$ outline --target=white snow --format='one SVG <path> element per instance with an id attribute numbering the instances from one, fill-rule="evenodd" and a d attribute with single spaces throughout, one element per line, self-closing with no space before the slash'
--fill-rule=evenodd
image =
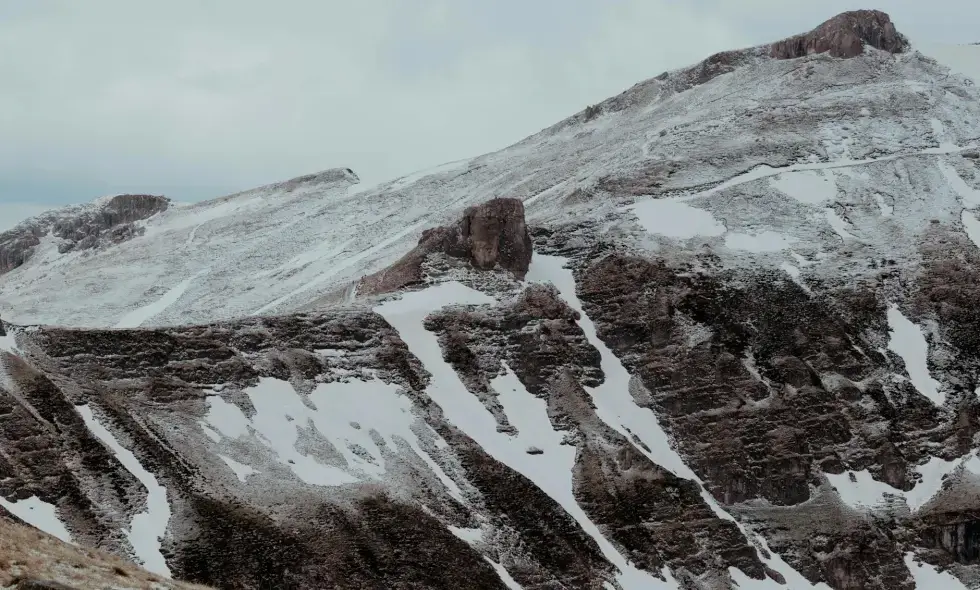
<path id="1" fill-rule="evenodd" d="M 725 237 L 725 246 L 732 249 L 749 251 L 758 253 L 773 252 L 780 251 L 791 247 L 793 243 L 797 241 L 796 239 L 778 232 L 766 230 L 757 234 L 753 234 L 733 232 L 728 233 Z"/>
<path id="2" fill-rule="evenodd" d="M 210 426 L 225 436 L 235 439 L 244 437 L 253 431 L 266 447 L 274 452 L 279 462 L 287 465 L 300 480 L 312 485 L 327 486 L 343 485 L 367 479 L 382 479 L 387 473 L 386 456 L 396 454 L 401 442 L 409 446 L 433 471 L 454 497 L 461 499 L 463 494 L 457 485 L 421 447 L 413 428 L 419 420 L 412 412 L 411 400 L 399 393 L 399 387 L 377 379 L 341 381 L 319 384 L 307 399 L 313 407 L 307 406 L 289 382 L 272 378 L 262 378 L 256 386 L 245 390 L 256 412 L 250 420 L 238 407 L 217 396 L 208 396 L 208 411 L 203 426 Z M 300 428 L 313 428 L 337 449 L 345 466 L 328 465 L 296 449 Z M 384 450 L 376 441 L 377 436 L 384 442 Z"/>
<path id="3" fill-rule="evenodd" d="M 169 578 L 171 573 L 161 552 L 161 542 L 166 533 L 171 511 L 167 498 L 166 489 L 158 483 L 154 475 L 146 470 L 132 452 L 124 448 L 112 434 L 101 424 L 88 404 L 75 407 L 90 431 L 111 449 L 122 465 L 145 486 L 147 491 L 146 510 L 133 517 L 127 536 L 141 565 L 149 571 Z"/>
<path id="4" fill-rule="evenodd" d="M 456 537 L 461 539 L 472 545 L 473 544 L 483 541 L 483 532 L 482 528 L 459 528 L 461 527 L 448 526 L 448 528 Z"/>
<path id="5" fill-rule="evenodd" d="M 773 177 L 768 181 L 771 187 L 802 203 L 814 205 L 824 204 L 835 199 L 837 195 L 837 188 L 832 170 L 802 170 L 802 171 L 782 173 Z"/>
<path id="6" fill-rule="evenodd" d="M 58 516 L 56 507 L 34 496 L 24 499 L 12 502 L 0 496 L 0 505 L 21 520 L 50 535 L 69 543 L 73 543 L 71 536 L 65 525 Z"/>
<path id="7" fill-rule="evenodd" d="M 832 486 L 836 488 L 839 496 L 849 506 L 860 509 L 873 508 L 886 500 L 886 495 L 903 498 L 912 512 L 917 511 L 936 495 L 942 488 L 945 478 L 962 466 L 969 469 L 977 459 L 972 455 L 949 461 L 932 456 L 927 463 L 917 466 L 914 471 L 922 477 L 912 490 L 903 491 L 882 482 L 875 480 L 867 470 L 845 472 L 841 474 L 826 474 Z"/>
<path id="8" fill-rule="evenodd" d="M 938 165 L 939 169 L 949 185 L 960 198 L 964 206 L 968 208 L 972 208 L 980 206 L 980 190 L 974 188 L 968 185 L 954 168 L 946 162 L 939 160 Z"/>
<path id="9" fill-rule="evenodd" d="M 455 371 L 444 359 L 436 336 L 424 328 L 423 321 L 427 315 L 448 305 L 491 304 L 495 300 L 457 282 L 447 282 L 420 291 L 403 294 L 401 299 L 383 303 L 375 308 L 399 333 L 412 352 L 432 375 L 427 394 L 443 411 L 446 419 L 476 441 L 488 454 L 524 475 L 551 497 L 596 541 L 606 558 L 619 569 L 618 579 L 624 590 L 643 590 L 661 588 L 679 588 L 666 569 L 667 583 L 636 568 L 625 559 L 606 538 L 578 504 L 573 494 L 572 473 L 576 452 L 575 446 L 561 444 L 565 436 L 554 429 L 548 416 L 546 402 L 531 395 L 511 370 L 492 381 L 508 419 L 518 430 L 516 437 L 497 431 L 496 420 L 483 404 L 467 390 Z M 528 446 L 536 446 L 545 452 L 539 455 L 527 454 Z"/>
<path id="10" fill-rule="evenodd" d="M 980 221 L 974 213 L 964 210 L 961 215 L 961 220 L 968 237 L 980 249 Z"/>
<path id="11" fill-rule="evenodd" d="M 832 229 L 844 240 L 853 239 L 855 236 L 848 231 L 849 225 L 844 219 L 840 217 L 836 210 L 832 208 L 825 208 L 825 216 Z"/>
<path id="12" fill-rule="evenodd" d="M 875 201 L 879 208 L 883 217 L 888 217 L 892 216 L 894 212 L 894 208 L 892 205 L 888 204 L 883 195 L 879 193 L 875 193 L 874 196 Z"/>
<path id="13" fill-rule="evenodd" d="M 247 477 L 254 474 L 259 473 L 259 472 L 250 466 L 239 462 L 229 457 L 219 454 L 219 458 L 228 465 L 228 466 L 235 474 L 241 482 L 245 482 Z"/>
<path id="14" fill-rule="evenodd" d="M 492 566 L 506 587 L 510 590 L 524 590 L 522 586 L 515 581 L 502 565 L 486 557 L 485 558 Z"/>
<path id="15" fill-rule="evenodd" d="M 343 258 L 341 262 L 317 274 L 315 278 L 309 281 L 285 295 L 265 305 L 254 311 L 254 315 L 259 315 L 274 310 L 287 301 L 320 285 L 337 274 L 355 265 L 365 259 L 382 251 L 394 243 L 419 230 L 427 222 L 423 221 L 405 228 L 391 236 L 377 242 L 373 246 L 355 254 Z"/>
<path id="16" fill-rule="evenodd" d="M 0 336 L 0 351 L 5 351 L 14 354 L 17 348 L 14 335 L 12 331 L 8 331 L 7 335 Z"/>
<path id="17" fill-rule="evenodd" d="M 115 327 L 120 329 L 127 328 L 136 328 L 140 326 L 162 312 L 175 303 L 181 298 L 193 282 L 203 272 L 188 278 L 169 290 L 162 296 L 158 300 L 129 312 L 118 321 Z"/>
<path id="18" fill-rule="evenodd" d="M 934 566 L 924 563 L 919 563 L 916 559 L 914 553 L 909 552 L 905 556 L 905 562 L 912 574 L 916 589 L 921 590 L 967 590 L 966 585 L 953 575 L 947 572 L 939 572 Z"/>
<path id="19" fill-rule="evenodd" d="M 919 392 L 938 406 L 944 405 L 945 400 L 945 394 L 941 389 L 941 384 L 931 377 L 928 367 L 928 343 L 922 330 L 903 315 L 895 303 L 889 306 L 887 317 L 890 333 L 888 349 L 902 358 L 912 383 Z"/>
<path id="20" fill-rule="evenodd" d="M 825 474 L 843 502 L 854 508 L 872 508 L 884 502 L 886 495 L 903 496 L 902 491 L 882 482 L 876 481 L 866 469 L 861 471 L 849 471 L 839 474 Z M 853 476 L 855 481 L 850 480 Z"/>
<path id="21" fill-rule="evenodd" d="M 236 438 L 247 435 L 249 431 L 249 420 L 238 406 L 228 402 L 219 396 L 208 396 L 206 400 L 208 412 L 202 425 L 206 430 L 216 431 L 221 434 L 230 438 Z M 214 429 L 207 429 L 208 424 Z"/>
<path id="22" fill-rule="evenodd" d="M 679 200 L 666 198 L 667 199 L 651 199 L 639 202 L 628 207 L 636 216 L 639 223 L 647 232 L 677 239 L 687 239 L 699 236 L 719 236 L 725 233 L 726 229 L 724 225 L 715 219 L 711 212 L 693 207 Z"/>

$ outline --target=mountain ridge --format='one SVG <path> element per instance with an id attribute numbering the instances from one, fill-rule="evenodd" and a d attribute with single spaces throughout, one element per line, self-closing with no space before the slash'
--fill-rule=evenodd
<path id="1" fill-rule="evenodd" d="M 980 220 L 980 90 L 920 53 L 867 48 L 847 60 L 822 52 L 784 60 L 763 56 L 676 94 L 654 79 L 628 97 L 629 108 L 582 114 L 503 150 L 357 192 L 348 181 L 282 183 L 197 207 L 194 221 L 168 211 L 150 217 L 143 235 L 117 246 L 58 255 L 54 244 L 0 280 L 4 296 L 23 317 L 71 318 L 72 327 L 0 323 L 0 473 L 0 495 L 21 512 L 38 501 L 79 539 L 201 583 L 222 587 L 699 589 L 966 589 L 980 585 L 980 314 Z M 361 280 L 407 262 L 412 280 L 370 293 Z M 72 307 L 76 280 L 103 281 L 117 279 L 104 299 Z M 523 250 L 528 239 L 534 251 L 515 268 L 480 261 L 495 246 Z M 790 49 L 822 46 L 822 24 L 810 41 L 792 41 Z M 489 223 L 493 211 L 509 196 L 505 223 Z M 194 259 L 205 246 L 216 260 Z"/>

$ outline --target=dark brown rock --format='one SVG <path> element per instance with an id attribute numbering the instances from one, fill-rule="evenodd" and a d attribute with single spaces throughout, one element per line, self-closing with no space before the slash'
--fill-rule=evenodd
<path id="1" fill-rule="evenodd" d="M 414 249 L 388 268 L 363 278 L 358 284 L 357 293 L 365 295 L 386 293 L 420 283 L 423 278 L 422 264 L 431 254 L 440 253 L 465 260 L 477 269 L 488 270 L 498 268 L 512 272 L 517 278 L 522 279 L 528 270 L 532 254 L 532 240 L 526 225 L 523 202 L 512 198 L 497 198 L 467 209 L 456 225 L 432 228 L 423 232 L 418 244 Z"/>
<path id="2" fill-rule="evenodd" d="M 771 56 L 778 59 L 793 59 L 813 54 L 826 53 L 838 58 L 852 58 L 862 54 L 866 45 L 892 53 L 902 53 L 909 48 L 908 40 L 897 31 L 889 16 L 883 12 L 875 10 L 859 10 L 840 14 L 807 33 L 799 35 L 774 43 L 770 47 Z"/>

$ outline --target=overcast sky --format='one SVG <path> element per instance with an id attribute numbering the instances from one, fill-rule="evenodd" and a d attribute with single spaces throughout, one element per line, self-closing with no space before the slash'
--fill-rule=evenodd
<path id="1" fill-rule="evenodd" d="M 130 0 L 20 0 L 0 2 L 0 206 L 0 226 L 41 206 L 87 201 L 105 194 L 136 191 L 165 194 L 179 200 L 199 200 L 331 167 L 351 167 L 367 182 L 376 182 L 431 166 L 504 147 L 641 80 L 699 60 L 716 51 L 767 42 L 807 30 L 843 10 L 874 7 L 890 12 L 899 29 L 916 41 L 960 43 L 980 41 L 980 2 L 973 0 L 881 0 L 873 7 L 844 1 L 728 0 L 201 0 L 136 1 Z"/>

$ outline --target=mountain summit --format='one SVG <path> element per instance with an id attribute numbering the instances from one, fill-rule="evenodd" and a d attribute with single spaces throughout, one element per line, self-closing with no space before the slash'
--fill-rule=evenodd
<path id="1" fill-rule="evenodd" d="M 137 560 L 152 573 L 225 588 L 749 590 L 768 589 L 900 590 L 967 589 L 980 583 L 980 168 L 980 91 L 974 83 L 910 47 L 882 12 L 860 11 L 841 15 L 802 35 L 766 46 L 717 54 L 699 64 L 652 78 L 505 149 L 358 191 L 348 169 L 192 205 L 173 204 L 135 220 L 126 241 L 106 240 L 92 208 L 51 213 L 0 236 L 0 249 L 25 239 L 34 243 L 0 277 L 0 462 L 0 507 L 33 526 Z M 68 247 L 56 227 L 94 227 L 92 248 Z"/>

